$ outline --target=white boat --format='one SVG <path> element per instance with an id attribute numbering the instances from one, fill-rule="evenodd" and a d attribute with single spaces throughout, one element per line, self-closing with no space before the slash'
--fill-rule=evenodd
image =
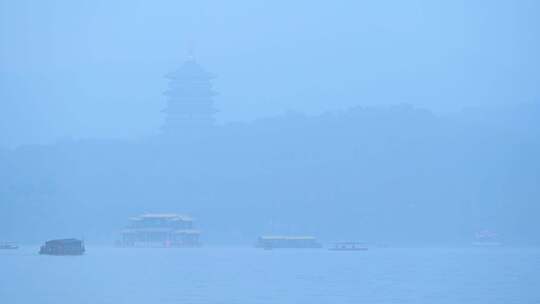
<path id="1" fill-rule="evenodd" d="M 309 236 L 262 236 L 258 238 L 256 246 L 258 248 L 268 249 L 289 248 L 322 248 L 322 245 L 317 241 L 315 237 Z"/>
<path id="2" fill-rule="evenodd" d="M 19 247 L 16 243 L 12 242 L 3 242 L 5 243 L 0 243 L 0 250 L 14 250 L 19 248 Z"/>

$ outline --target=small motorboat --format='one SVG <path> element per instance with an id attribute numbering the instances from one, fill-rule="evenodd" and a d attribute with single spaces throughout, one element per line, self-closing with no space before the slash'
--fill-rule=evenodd
<path id="1" fill-rule="evenodd" d="M 257 248 L 261 248 L 266 250 L 279 249 L 291 248 L 292 249 L 315 249 L 322 248 L 322 245 L 317 241 L 315 237 L 309 236 L 262 236 L 258 238 L 256 246 Z"/>
<path id="2" fill-rule="evenodd" d="M 84 254 L 85 250 L 84 242 L 80 240 L 71 238 L 73 239 L 60 239 L 48 241 L 40 248 L 39 254 L 44 255 L 80 255 Z"/>
<path id="3" fill-rule="evenodd" d="M 12 242 L 3 242 L 5 243 L 0 243 L 0 250 L 14 250 L 19 248 L 19 247 L 16 243 Z"/>
<path id="4" fill-rule="evenodd" d="M 334 243 L 334 246 L 329 248 L 329 250 L 336 251 L 365 251 L 369 249 L 365 243 L 357 242 L 336 242 L 338 243 Z"/>
<path id="5" fill-rule="evenodd" d="M 502 246 L 502 244 L 497 234 L 494 232 L 490 230 L 485 229 L 480 231 L 475 234 L 475 239 L 472 244 L 476 247 L 498 247 Z"/>

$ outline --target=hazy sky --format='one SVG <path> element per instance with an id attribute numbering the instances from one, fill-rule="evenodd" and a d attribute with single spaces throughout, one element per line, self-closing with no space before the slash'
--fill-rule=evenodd
<path id="1" fill-rule="evenodd" d="M 540 78 L 540 21 L 540 2 L 535 0 L 445 1 L 424 0 L 330 1 L 138 1 L 132 0 L 110 1 L 56 1 L 0 0 L 0 146 L 49 142 L 62 138 L 111 137 L 137 138 L 158 132 L 163 118 L 160 112 L 165 103 L 163 92 L 167 84 L 162 75 L 177 67 L 185 60 L 188 47 L 192 45 L 197 58 L 207 69 L 218 75 L 214 85 L 220 94 L 216 99 L 219 121 L 251 120 L 292 110 L 313 114 L 361 105 L 408 103 L 440 112 L 453 111 L 470 106 L 503 105 L 524 102 L 538 102 L 538 86 Z"/>

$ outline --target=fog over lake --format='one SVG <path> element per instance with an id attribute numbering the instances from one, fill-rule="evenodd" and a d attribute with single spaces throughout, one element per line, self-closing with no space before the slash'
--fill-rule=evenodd
<path id="1" fill-rule="evenodd" d="M 540 3 L 531 0 L 461 1 L 336 1 L 332 3 L 301 1 L 132 1 L 0 0 L 0 270 L 0 303 L 540 303 L 540 235 L 540 96 L 537 89 L 540 82 Z"/>

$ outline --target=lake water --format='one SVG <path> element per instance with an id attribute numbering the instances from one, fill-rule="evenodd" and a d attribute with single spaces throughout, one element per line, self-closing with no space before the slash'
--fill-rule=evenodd
<path id="1" fill-rule="evenodd" d="M 540 249 L 495 248 L 405 249 L 375 248 L 365 252 L 335 252 L 324 250 L 273 250 L 269 251 L 246 248 L 153 249 L 94 248 L 87 245 L 87 255 L 75 257 L 40 256 L 36 254 L 38 247 L 27 247 L 12 251 L 0 251 L 0 303 L 62 304 L 103 303 L 247 303 L 333 303 L 505 303 L 540 303 Z"/>

